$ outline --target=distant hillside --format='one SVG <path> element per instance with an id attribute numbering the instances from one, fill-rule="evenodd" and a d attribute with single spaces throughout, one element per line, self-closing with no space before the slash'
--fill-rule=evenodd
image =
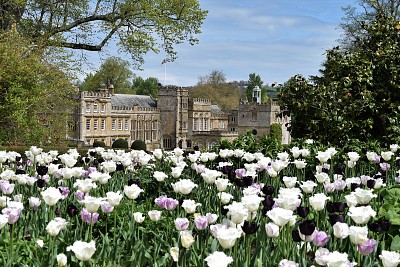
<path id="1" fill-rule="evenodd" d="M 194 88 L 189 89 L 189 99 L 197 98 L 210 99 L 213 104 L 217 104 L 223 109 L 237 109 L 239 102 L 240 98 L 240 94 L 238 89 L 238 85 L 235 83 L 228 83 L 224 84 L 220 84 L 216 85 L 212 84 L 208 84 L 192 87 Z"/>

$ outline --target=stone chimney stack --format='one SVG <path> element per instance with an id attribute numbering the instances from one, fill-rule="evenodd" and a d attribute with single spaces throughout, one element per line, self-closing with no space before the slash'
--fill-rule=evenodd
<path id="1" fill-rule="evenodd" d="M 114 87 L 112 83 L 111 82 L 108 86 L 108 92 L 113 95 L 114 95 Z"/>

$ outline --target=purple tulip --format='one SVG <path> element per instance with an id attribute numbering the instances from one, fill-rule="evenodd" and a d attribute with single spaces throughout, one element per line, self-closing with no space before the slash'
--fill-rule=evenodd
<path id="1" fill-rule="evenodd" d="M 357 245 L 357 248 L 360 252 L 360 254 L 365 255 L 367 255 L 371 253 L 375 248 L 377 244 L 377 241 L 373 239 L 367 239 L 367 240 L 362 243 L 363 244 Z"/>
<path id="2" fill-rule="evenodd" d="M 3 194 L 8 195 L 12 193 L 14 189 L 15 185 L 16 184 L 11 184 L 6 180 L 1 180 L 0 183 L 0 188 Z"/>
<path id="3" fill-rule="evenodd" d="M 180 231 L 186 230 L 188 228 L 189 224 L 189 220 L 186 218 L 176 218 L 174 221 L 176 229 Z"/>
<path id="4" fill-rule="evenodd" d="M 70 192 L 69 188 L 67 187 L 63 187 L 62 186 L 58 187 L 58 188 L 60 192 L 63 197 L 63 199 L 67 198 Z"/>
<path id="5" fill-rule="evenodd" d="M 208 224 L 208 220 L 207 216 L 196 216 L 194 220 L 195 225 L 198 230 L 203 230 L 207 228 Z"/>
<path id="6" fill-rule="evenodd" d="M 95 224 L 98 220 L 99 214 L 97 212 L 91 213 L 89 213 L 84 207 L 81 212 L 81 216 L 82 220 L 90 224 Z"/>
<path id="7" fill-rule="evenodd" d="M 175 199 L 171 198 L 167 198 L 165 201 L 165 208 L 168 210 L 173 210 L 179 205 L 179 201 Z"/>
<path id="8" fill-rule="evenodd" d="M 160 196 L 154 200 L 155 204 L 162 209 L 165 209 L 166 207 L 167 196 L 165 195 L 161 195 L 163 196 Z"/>
<path id="9" fill-rule="evenodd" d="M 84 200 L 85 196 L 85 193 L 81 191 L 77 190 L 79 191 L 76 191 L 75 196 L 76 197 L 78 201 L 80 201 Z"/>
<path id="10" fill-rule="evenodd" d="M 18 221 L 19 217 L 20 217 L 21 209 L 17 208 L 4 208 L 2 211 L 3 214 L 8 215 L 8 222 L 9 224 L 13 224 Z"/>
<path id="11" fill-rule="evenodd" d="M 315 236 L 315 237 L 313 241 L 314 245 L 321 247 L 325 246 L 328 241 L 330 237 L 328 236 L 326 232 L 322 231 L 318 231 Z"/>
<path id="12" fill-rule="evenodd" d="M 245 175 L 246 171 L 246 170 L 242 168 L 241 169 L 237 169 L 236 168 L 235 173 L 238 178 L 241 178 Z"/>
<path id="13" fill-rule="evenodd" d="M 386 171 L 390 170 L 391 165 L 388 163 L 381 163 L 379 164 L 382 171 Z"/>
<path id="14" fill-rule="evenodd" d="M 114 209 L 115 208 L 111 205 L 110 204 L 109 202 L 105 201 L 104 200 L 101 204 L 101 208 L 104 214 L 105 213 L 111 213 Z"/>

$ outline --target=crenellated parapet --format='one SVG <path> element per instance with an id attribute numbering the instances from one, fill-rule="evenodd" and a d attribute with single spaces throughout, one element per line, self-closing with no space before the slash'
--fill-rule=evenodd
<path id="1" fill-rule="evenodd" d="M 159 109 L 154 107 L 137 107 L 137 110 L 141 112 L 159 112 Z"/>
<path id="2" fill-rule="evenodd" d="M 211 105 L 211 101 L 210 99 L 194 98 L 192 100 L 193 105 Z"/>
<path id="3" fill-rule="evenodd" d="M 133 111 L 134 109 L 132 107 L 120 106 L 112 106 L 112 110 L 120 110 Z"/>
<path id="4" fill-rule="evenodd" d="M 87 97 L 94 98 L 111 98 L 111 94 L 110 93 L 100 92 L 88 91 L 84 91 L 82 92 L 81 93 L 81 98 L 89 98 Z"/>

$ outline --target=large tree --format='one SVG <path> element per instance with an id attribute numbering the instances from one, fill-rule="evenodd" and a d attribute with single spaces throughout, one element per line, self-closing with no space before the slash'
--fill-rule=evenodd
<path id="1" fill-rule="evenodd" d="M 133 81 L 133 88 L 136 94 L 143 95 L 149 95 L 153 97 L 153 98 L 157 98 L 157 94 L 159 86 L 159 82 L 157 78 L 151 77 L 144 79 L 141 77 L 136 77 Z"/>
<path id="2" fill-rule="evenodd" d="M 247 82 L 247 86 L 245 91 L 246 97 L 249 102 L 251 102 L 253 101 L 252 97 L 253 93 L 253 89 L 257 86 L 261 89 L 261 98 L 262 102 L 264 102 L 268 101 L 267 88 L 262 84 L 264 83 L 259 75 L 255 73 L 251 73 L 250 75 L 249 73 L 249 79 Z"/>
<path id="3" fill-rule="evenodd" d="M 222 72 L 224 71 L 217 70 L 213 70 L 208 74 L 203 76 L 199 76 L 197 85 L 199 86 L 202 85 L 208 85 L 206 84 L 213 85 L 217 85 L 226 83 L 226 75 Z"/>
<path id="4" fill-rule="evenodd" d="M 143 56 L 150 51 L 158 52 L 163 49 L 167 55 L 167 61 L 176 59 L 175 45 L 186 41 L 192 44 L 197 43 L 196 35 L 200 33 L 200 27 L 208 12 L 201 9 L 198 0 L 62 0 L 58 1 L 40 0 L 2 0 L 0 4 L 0 30 L 7 31 L 16 28 L 18 32 L 38 45 L 47 47 L 51 46 L 94 51 L 101 51 L 110 41 L 114 39 L 119 48 L 131 55 L 136 66 L 140 66 L 144 61 Z"/>
<path id="5" fill-rule="evenodd" d="M 400 24 L 398 20 L 383 13 L 378 13 L 369 24 L 364 26 L 365 34 L 359 36 L 359 44 L 346 52 L 338 47 L 327 51 L 326 60 L 323 64 L 322 75 L 314 77 L 308 80 L 300 76 L 293 77 L 283 87 L 280 93 L 280 104 L 286 114 L 291 116 L 290 130 L 294 137 L 310 137 L 333 143 L 344 142 L 349 139 L 356 138 L 369 140 L 398 141 L 400 134 L 400 34 Z"/>
<path id="6" fill-rule="evenodd" d="M 90 73 L 88 74 L 83 82 L 80 87 L 81 91 L 94 91 L 100 88 L 105 88 L 112 83 L 114 87 L 116 93 L 124 93 L 130 90 L 132 83 L 133 74 L 130 68 L 130 64 L 129 62 L 118 57 L 109 57 L 104 61 L 100 67 L 94 74 Z"/>
<path id="7" fill-rule="evenodd" d="M 341 46 L 345 49 L 350 50 L 359 45 L 360 40 L 362 40 L 364 35 L 368 34 L 366 26 L 375 20 L 376 16 L 379 14 L 382 16 L 391 17 L 396 20 L 400 20 L 400 0 L 358 0 L 359 7 L 351 6 L 347 6 L 343 8 L 345 15 L 342 20 L 341 27 L 344 31 L 344 33 L 340 41 Z"/>
<path id="8" fill-rule="evenodd" d="M 17 144 L 33 144 L 37 145 L 56 144 L 62 143 L 65 139 L 67 131 L 66 126 L 70 116 L 72 115 L 74 106 L 71 97 L 76 91 L 70 82 L 70 78 L 56 66 L 42 60 L 43 52 L 40 48 L 32 46 L 30 42 L 26 41 L 14 32 L 9 32 L 5 34 L 0 34 L 0 144 L 4 145 Z"/>

